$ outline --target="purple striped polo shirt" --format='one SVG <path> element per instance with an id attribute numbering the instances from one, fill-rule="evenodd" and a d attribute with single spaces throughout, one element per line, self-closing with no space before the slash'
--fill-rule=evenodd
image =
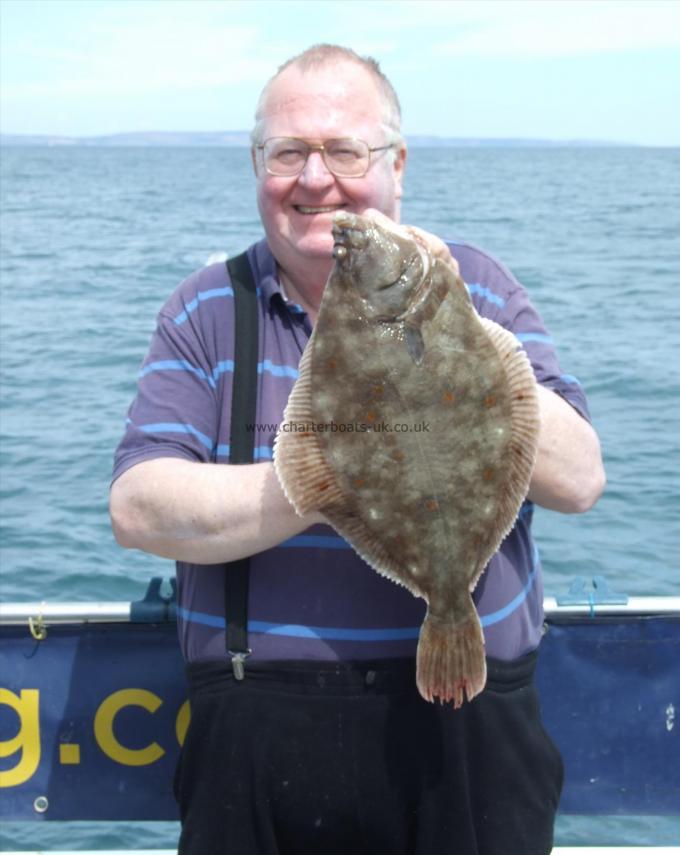
<path id="1" fill-rule="evenodd" d="M 425 602 L 372 570 L 332 528 L 319 525 L 251 558 L 248 631 L 253 660 L 304 659 L 328 660 L 369 659 L 415 655 L 418 633 L 425 612 Z M 114 478 L 140 461 L 161 457 L 177 457 L 205 463 L 224 464 L 228 462 L 233 361 L 233 294 L 225 264 L 215 264 L 189 275 L 162 308 L 114 464 Z M 474 598 L 484 631 L 487 655 L 510 660 L 537 647 L 541 636 L 543 592 L 539 557 L 531 535 L 532 504 L 524 503 L 516 524 L 490 562 L 475 591 Z M 259 342 L 255 460 L 271 460 L 275 432 L 296 377 L 300 358 L 312 329 L 305 311 L 285 299 L 279 286 L 274 259 L 264 239 L 247 250 L 258 288 Z M 451 242 L 450 246 L 478 313 L 513 331 L 525 348 L 540 383 L 558 392 L 588 419 L 587 403 L 578 381 L 560 370 L 550 337 L 523 288 L 503 265 L 472 245 Z M 178 626 L 181 648 L 188 662 L 225 658 L 223 574 L 218 567 L 178 562 Z"/>

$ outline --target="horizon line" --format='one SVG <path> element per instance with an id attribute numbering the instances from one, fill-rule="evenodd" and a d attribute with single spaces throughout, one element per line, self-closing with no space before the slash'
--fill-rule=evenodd
<path id="1" fill-rule="evenodd" d="M 242 130 L 192 131 L 122 131 L 92 134 L 0 132 L 0 143 L 15 144 L 27 143 L 53 145 L 94 144 L 135 139 L 139 142 L 148 144 L 153 140 L 163 141 L 167 144 L 186 145 L 192 141 L 211 140 L 214 145 L 225 144 L 237 147 L 250 146 L 250 132 Z M 581 137 L 558 138 L 554 137 L 518 136 L 455 136 L 430 133 L 420 134 L 404 133 L 405 142 L 416 145 L 428 142 L 434 145 L 448 143 L 497 143 L 587 146 L 646 147 L 671 148 L 677 147 L 678 143 L 649 143 Z"/>

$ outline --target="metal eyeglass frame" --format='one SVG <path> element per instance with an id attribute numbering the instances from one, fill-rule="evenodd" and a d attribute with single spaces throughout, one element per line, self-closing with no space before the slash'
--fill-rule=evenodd
<path id="1" fill-rule="evenodd" d="M 388 150 L 395 147 L 395 143 L 376 147 L 371 147 L 362 139 L 354 137 L 348 138 L 330 138 L 319 144 L 312 144 L 301 138 L 287 137 L 274 137 L 266 139 L 262 143 L 254 145 L 253 148 L 263 153 L 265 146 L 273 140 L 289 140 L 302 143 L 307 149 L 305 160 L 297 171 L 284 174 L 273 172 L 268 167 L 262 153 L 262 165 L 267 173 L 276 177 L 293 177 L 301 174 L 307 163 L 309 156 L 313 151 L 317 151 L 321 154 L 324 164 L 330 173 L 336 177 L 345 179 L 360 178 L 364 177 L 370 169 L 372 164 L 372 152 Z M 361 174 L 345 175 L 339 174 L 331 168 L 326 159 L 326 148 L 330 143 L 345 142 L 359 142 L 366 146 L 368 153 L 368 162 L 365 170 Z"/>

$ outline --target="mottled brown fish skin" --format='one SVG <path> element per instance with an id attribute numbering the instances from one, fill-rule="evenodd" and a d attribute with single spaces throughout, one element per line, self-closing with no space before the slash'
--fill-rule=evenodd
<path id="1" fill-rule="evenodd" d="M 417 241 L 387 231 L 368 219 L 344 213 L 336 216 L 334 228 L 336 264 L 325 290 L 316 325 L 301 362 L 299 377 L 283 421 L 336 425 L 336 430 L 279 433 L 274 460 L 283 489 L 300 513 L 319 508 L 369 565 L 428 601 L 428 613 L 421 630 L 417 661 L 418 689 L 427 700 L 453 701 L 456 708 L 483 689 L 486 677 L 482 630 L 470 594 L 489 560 L 512 525 L 526 493 L 534 459 L 538 418 L 533 371 L 512 335 L 477 316 L 463 282 L 449 266 L 433 259 Z"/>

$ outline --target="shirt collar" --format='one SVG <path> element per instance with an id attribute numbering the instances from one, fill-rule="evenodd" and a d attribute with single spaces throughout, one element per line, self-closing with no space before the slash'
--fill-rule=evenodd
<path id="1" fill-rule="evenodd" d="M 282 290 L 279 279 L 276 261 L 265 238 L 252 247 L 251 261 L 255 261 L 256 275 L 259 290 L 267 306 L 276 306 L 279 310 L 287 310 L 290 314 L 306 317 L 306 313 L 304 309 L 292 300 L 287 299 Z"/>

